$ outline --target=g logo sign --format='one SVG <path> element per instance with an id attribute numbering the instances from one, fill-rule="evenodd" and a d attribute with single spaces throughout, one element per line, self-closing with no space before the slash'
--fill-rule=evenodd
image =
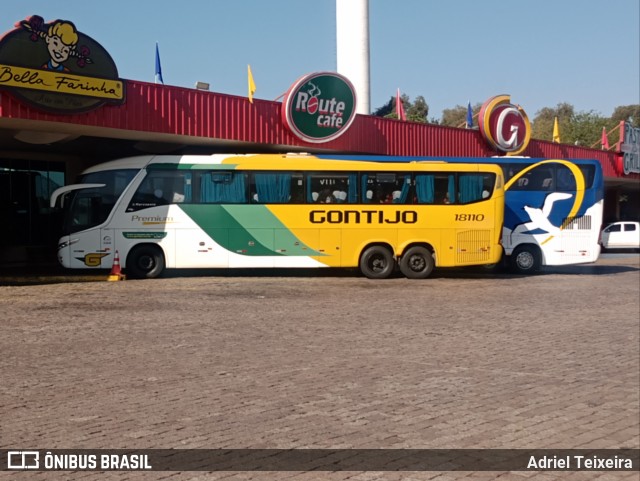
<path id="1" fill-rule="evenodd" d="M 85 265 L 89 267 L 100 267 L 101 265 L 101 259 L 108 255 L 107 253 L 90 253 L 85 255 L 84 260 Z"/>
<path id="2" fill-rule="evenodd" d="M 510 95 L 499 95 L 491 98 L 484 103 L 479 113 L 478 121 L 481 134 L 490 146 L 509 155 L 517 155 L 525 150 L 530 140 L 531 132 L 530 123 L 526 114 L 521 108 L 510 103 Z"/>

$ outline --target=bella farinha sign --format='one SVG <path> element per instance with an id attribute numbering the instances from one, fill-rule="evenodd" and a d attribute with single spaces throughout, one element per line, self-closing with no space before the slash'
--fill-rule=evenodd
<path id="1" fill-rule="evenodd" d="M 282 119 L 286 126 L 298 137 L 306 142 L 315 143 L 327 142 L 333 140 L 343 134 L 349 127 L 355 118 L 356 112 L 356 96 L 354 87 L 348 79 L 336 73 L 328 72 L 321 72 L 307 75 L 301 78 L 292 85 L 285 97 L 282 109 Z"/>
<path id="2" fill-rule="evenodd" d="M 64 20 L 57 20 L 47 23 L 39 16 L 35 15 L 17 23 L 15 29 L 5 34 L 0 40 L 0 88 L 6 89 L 25 102 L 40 109 L 55 113 L 77 113 L 92 110 L 106 103 L 122 104 L 125 99 L 125 83 L 118 78 L 117 68 L 111 57 L 103 47 L 91 38 L 76 29 L 74 23 Z"/>

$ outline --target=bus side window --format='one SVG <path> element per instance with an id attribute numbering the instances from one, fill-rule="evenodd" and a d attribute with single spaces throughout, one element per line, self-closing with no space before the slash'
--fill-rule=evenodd
<path id="1" fill-rule="evenodd" d="M 548 166 L 539 166 L 525 173 L 520 177 L 516 181 L 512 186 L 511 189 L 515 190 L 536 191 L 551 191 L 554 187 L 554 172 L 552 167 Z"/>
<path id="2" fill-rule="evenodd" d="M 460 173 L 458 177 L 459 183 L 458 189 L 459 195 L 459 200 L 461 204 L 476 202 L 490 197 L 493 186 L 495 183 L 495 174 L 464 174 Z"/>
<path id="3" fill-rule="evenodd" d="M 259 204 L 282 203 L 301 203 L 304 198 L 304 187 L 302 173 L 280 172 L 257 172 L 250 175 L 250 202 Z"/>
<path id="4" fill-rule="evenodd" d="M 134 211 L 157 206 L 178 203 L 191 202 L 191 174 L 177 171 L 150 171 L 142 182 L 133 196 L 127 209 L 128 212 Z"/>
<path id="5" fill-rule="evenodd" d="M 455 174 L 434 174 L 434 189 L 435 193 L 434 202 L 436 204 L 452 204 L 456 203 L 457 193 L 455 183 Z"/>
<path id="6" fill-rule="evenodd" d="M 245 185 L 245 174 L 241 172 L 227 171 L 212 171 L 204 173 L 200 176 L 199 195 L 201 203 L 211 203 L 215 204 L 226 203 L 244 203 L 248 200 Z"/>
<path id="7" fill-rule="evenodd" d="M 577 186 L 575 177 L 572 172 L 569 168 L 563 165 L 558 165 L 556 172 L 556 182 L 558 191 L 575 191 Z"/>
<path id="8" fill-rule="evenodd" d="M 411 188 L 411 174 L 402 172 L 386 172 L 382 173 L 377 173 L 363 174 L 362 181 L 363 203 L 379 203 L 383 204 L 398 203 L 405 203 L 409 198 L 409 192 Z"/>
<path id="9" fill-rule="evenodd" d="M 306 181 L 307 187 L 307 203 L 356 203 L 358 194 L 357 185 L 357 174 L 353 173 L 338 173 L 329 172 L 320 174 L 312 173 L 307 175 Z"/>

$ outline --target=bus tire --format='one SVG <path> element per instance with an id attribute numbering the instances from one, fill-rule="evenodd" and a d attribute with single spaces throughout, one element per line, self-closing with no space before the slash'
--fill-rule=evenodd
<path id="1" fill-rule="evenodd" d="M 127 257 L 126 270 L 130 277 L 141 279 L 145 279 L 155 278 L 161 275 L 165 267 L 165 261 L 163 253 L 160 247 L 151 245 L 140 245 L 133 248 L 129 253 Z"/>
<path id="2" fill-rule="evenodd" d="M 360 270 L 364 276 L 370 279 L 386 279 L 391 275 L 395 267 L 394 257 L 388 248 L 378 245 L 367 248 L 362 254 L 360 260 Z"/>
<path id="3" fill-rule="evenodd" d="M 434 266 L 434 262 L 432 254 L 427 248 L 420 246 L 415 246 L 408 249 L 401 258 L 399 264 L 400 271 L 409 279 L 423 279 L 428 277 L 432 273 Z"/>
<path id="4" fill-rule="evenodd" d="M 512 272 L 520 274 L 531 274 L 535 273 L 540 269 L 541 263 L 541 255 L 540 251 L 536 246 L 530 245 L 523 245 L 516 248 L 512 253 L 509 260 L 509 264 Z"/>

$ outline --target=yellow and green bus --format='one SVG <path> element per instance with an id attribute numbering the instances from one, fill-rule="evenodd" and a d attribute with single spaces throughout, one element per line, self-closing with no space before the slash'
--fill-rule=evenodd
<path id="1" fill-rule="evenodd" d="M 231 155 L 218 154 L 207 156 L 142 156 L 111 161 L 86 169 L 77 184 L 59 188 L 51 198 L 52 205 L 62 205 L 66 214 L 58 250 L 58 260 L 66 268 L 111 268 L 117 252 L 122 267 L 131 278 L 154 278 L 168 268 L 291 268 L 334 267 L 357 268 L 368 278 L 381 279 L 391 276 L 397 269 L 408 278 L 427 278 L 434 268 L 498 263 L 502 254 L 501 240 L 504 209 L 504 185 L 502 169 L 496 165 L 437 161 L 390 164 L 370 161 L 330 160 L 307 154 L 253 154 Z"/>

